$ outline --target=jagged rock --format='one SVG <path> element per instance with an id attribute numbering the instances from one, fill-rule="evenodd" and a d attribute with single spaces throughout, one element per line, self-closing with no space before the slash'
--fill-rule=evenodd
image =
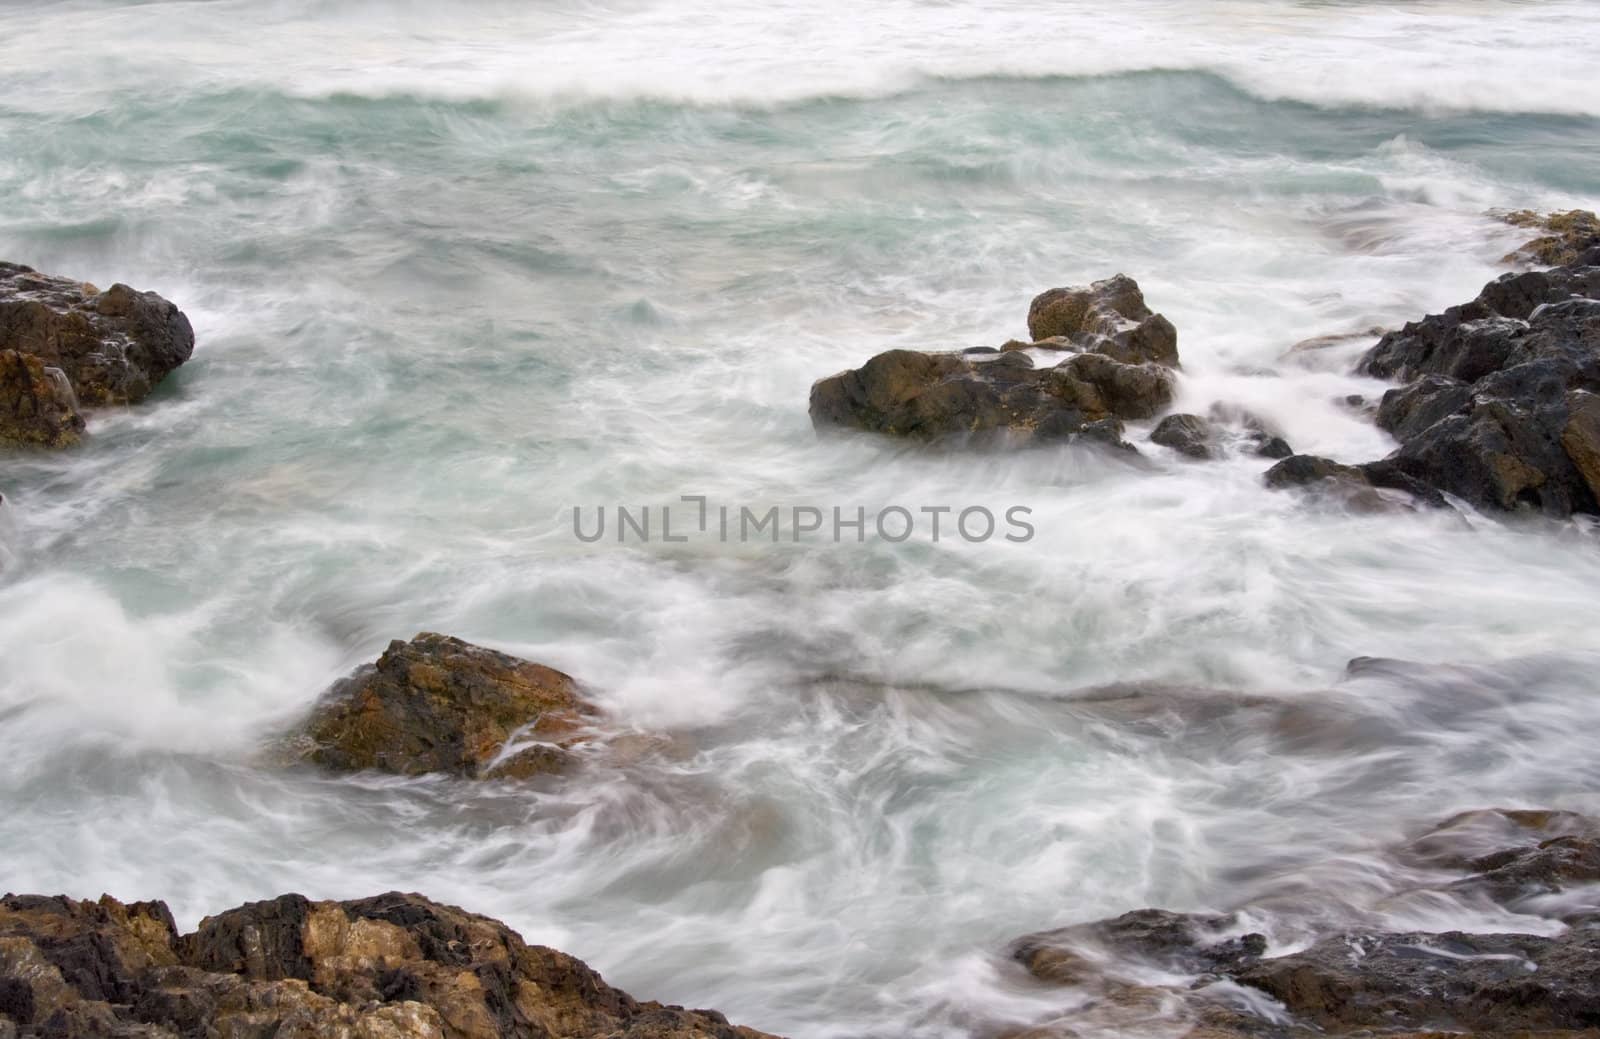
<path id="1" fill-rule="evenodd" d="M 1052 288 L 1032 300 L 1028 316 L 1028 330 L 1036 345 L 1099 353 L 1129 364 L 1153 363 L 1168 366 L 1178 365 L 1176 330 L 1165 317 L 1150 311 L 1135 280 L 1119 273 L 1112 278 L 1094 282 L 1089 287 Z"/>
<path id="2" fill-rule="evenodd" d="M 636 1001 L 572 956 L 526 943 L 502 923 L 414 895 L 392 893 L 349 902 L 313 902 L 295 894 L 251 904 L 205 919 L 195 933 L 179 938 L 163 903 L 121 904 L 106 896 L 96 903 L 32 896 L 6 896 L 0 903 L 0 1027 L 26 1035 L 80 1039 L 109 1036 L 148 1039 L 235 1037 L 322 1039 L 496 1039 L 532 1036 L 590 1039 L 764 1039 L 762 1032 L 731 1026 L 719 1013 Z"/>
<path id="3" fill-rule="evenodd" d="M 1152 442 L 1172 449 L 1192 458 L 1209 459 L 1215 456 L 1215 431 L 1207 420 L 1199 416 L 1190 414 L 1176 414 L 1165 417 L 1155 428 L 1149 437 Z"/>
<path id="4" fill-rule="evenodd" d="M 1502 215 L 1502 219 L 1514 226 L 1546 232 L 1524 244 L 1503 259 L 1508 263 L 1529 262 L 1552 266 L 1574 264 L 1589 251 L 1600 246 L 1600 219 L 1595 213 L 1581 210 L 1542 214 L 1529 210 L 1520 210 Z"/>
<path id="5" fill-rule="evenodd" d="M 1260 457 L 1278 460 L 1291 458 L 1295 453 L 1290 443 L 1281 437 L 1264 433 L 1252 435 L 1253 447 L 1253 453 Z"/>
<path id="6" fill-rule="evenodd" d="M 445 773 L 468 778 L 521 777 L 561 771 L 573 763 L 572 748 L 585 739 L 599 712 L 581 696 L 572 677 L 541 665 L 439 634 L 421 633 L 409 642 L 393 641 L 376 663 L 364 666 L 332 688 L 304 727 L 301 751 L 311 761 L 337 771 L 375 770 L 405 775 Z"/>
<path id="7" fill-rule="evenodd" d="M 195 338 L 189 321 L 176 306 L 154 293 L 137 291 L 119 283 L 101 293 L 93 285 L 41 274 L 26 266 L 0 262 L 0 349 L 33 355 L 44 365 L 64 372 L 80 404 L 86 407 L 135 403 L 143 399 L 166 375 L 191 357 Z"/>
<path id="8" fill-rule="evenodd" d="M 1593 395 L 1600 390 L 1600 267 L 1574 266 L 1505 276 L 1487 285 L 1476 299 L 1387 334 L 1361 359 L 1360 373 L 1409 382 L 1386 393 L 1375 417 L 1379 425 L 1399 439 L 1401 447 L 1382 461 L 1320 473 L 1291 458 L 1268 472 L 1269 485 L 1282 486 L 1336 477 L 1348 483 L 1359 475 L 1374 485 L 1444 492 L 1479 508 L 1510 510 L 1527 507 L 1554 517 L 1600 511 L 1600 414 Z"/>
<path id="9" fill-rule="evenodd" d="M 38 357 L 13 350 L 0 350 L 0 441 L 35 444 L 54 449 L 78 443 L 86 423 L 77 410 L 74 395 L 64 373 L 58 369 L 45 366 Z"/>
<path id="10" fill-rule="evenodd" d="M 1593 373 L 1597 362 L 1590 330 L 1594 306 L 1574 301 L 1600 299 L 1600 267 L 1569 267 L 1506 275 L 1487 285 L 1474 300 L 1408 324 L 1384 336 L 1358 363 L 1359 373 L 1407 382 L 1428 374 L 1437 374 L 1472 383 L 1496 371 L 1537 360 L 1556 360 Z M 1537 311 L 1542 311 L 1540 323 L 1531 327 Z M 1562 308 L 1549 308 L 1550 304 L 1567 304 Z"/>

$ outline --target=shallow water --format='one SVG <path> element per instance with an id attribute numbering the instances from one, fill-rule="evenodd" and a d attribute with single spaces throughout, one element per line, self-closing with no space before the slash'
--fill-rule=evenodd
<path id="1" fill-rule="evenodd" d="M 1347 372 L 1371 337 L 1291 353 L 1301 339 L 1396 324 L 1472 296 L 1522 235 L 1484 216 L 1488 208 L 1596 206 L 1600 190 L 1600 44 L 1591 3 L 874 4 L 457 4 L 218 1 L 0 7 L 0 256 L 98 283 L 156 289 L 185 307 L 201 345 L 147 407 L 95 416 L 83 450 L 0 461 L 0 888 L 168 899 L 180 921 L 287 889 L 330 898 L 409 888 L 495 916 L 586 959 L 623 988 L 797 1036 L 949 1035 L 1046 1014 L 1070 997 L 1027 986 L 1002 955 L 1017 934 L 1148 905 L 1221 909 L 1273 894 L 1273 940 L 1292 945 L 1310 919 L 1382 919 L 1413 926 L 1505 926 L 1480 907 L 1392 897 L 1408 883 L 1376 850 L 1455 809 L 1507 804 L 1600 810 L 1600 767 L 1592 763 L 1600 557 L 1588 527 L 1434 514 L 1363 515 L 1261 488 L 1256 457 L 1193 465 L 1149 445 L 1136 465 L 1070 448 L 978 457 L 812 433 L 805 407 L 810 382 L 887 348 L 991 346 L 1023 333 L 1027 301 L 1041 289 L 1127 271 L 1180 330 L 1183 410 L 1243 403 L 1278 424 L 1297 450 L 1359 461 L 1387 452 L 1387 437 L 1337 401 L 1384 388 Z M 441 630 L 567 669 L 629 725 L 673 735 L 674 752 L 549 788 L 326 777 L 272 767 L 260 751 L 337 676 L 417 630 Z M 734 507 L 1028 507 L 1034 539 L 762 542 L 578 542 L 571 509 L 675 504 L 683 494 Z M 1419 660 L 1422 669 L 1343 670 L 1358 655 Z M 1084 696 L 1114 683 L 1141 694 L 1117 710 Z"/>

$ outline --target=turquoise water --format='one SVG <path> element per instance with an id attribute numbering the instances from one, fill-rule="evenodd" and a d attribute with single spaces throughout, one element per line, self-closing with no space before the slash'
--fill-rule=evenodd
<path id="1" fill-rule="evenodd" d="M 1298 340 L 1400 322 L 1472 296 L 1520 237 L 1486 210 L 1600 203 L 1600 48 L 1589 3 L 880 5 L 463 4 L 441 17 L 428 4 L 207 2 L 0 7 L 0 257 L 80 278 L 160 290 L 193 318 L 200 346 L 146 407 L 97 415 L 81 451 L 0 459 L 0 841 L 7 888 L 169 899 L 184 926 L 240 900 L 295 890 L 326 898 L 412 888 L 495 916 L 584 958 L 636 995 L 721 1008 L 736 1020 L 798 1036 L 952 1034 L 1048 1015 L 1071 996 L 1031 990 L 1003 963 L 1004 942 L 1022 932 L 1147 905 L 1228 908 L 1319 862 L 1365 863 L 1366 880 L 1328 882 L 1326 901 L 1267 922 L 1288 943 L 1309 913 L 1370 913 L 1400 881 L 1368 858 L 1380 843 L 1453 809 L 1515 803 L 1600 808 L 1589 754 L 1599 559 L 1587 528 L 1431 515 L 1352 515 L 1262 489 L 1253 457 L 1194 466 L 1149 446 L 1139 466 L 1074 451 L 973 458 L 814 435 L 805 410 L 810 382 L 890 347 L 990 346 L 1022 333 L 1028 300 L 1042 288 L 1128 272 L 1180 330 L 1183 410 L 1244 403 L 1275 421 L 1298 450 L 1360 461 L 1389 450 L 1385 436 L 1335 401 L 1384 388 L 1347 372 L 1370 338 L 1291 354 Z M 274 767 L 260 751 L 337 676 L 416 630 L 440 630 L 530 656 L 578 675 L 625 724 L 673 734 L 681 752 L 550 790 L 321 777 Z M 688 493 L 735 506 L 1028 506 L 1038 532 L 1031 542 L 580 543 L 571 534 L 573 507 L 665 505 Z M 1219 731 L 1174 708 L 1149 725 L 1107 719 L 1073 701 L 1105 684 L 1262 693 L 1349 713 L 1356 734 L 1297 743 L 1249 713 Z M 1436 688 L 1340 673 L 1359 654 L 1484 667 Z M 1467 906 L 1421 923 L 1502 924 Z"/>

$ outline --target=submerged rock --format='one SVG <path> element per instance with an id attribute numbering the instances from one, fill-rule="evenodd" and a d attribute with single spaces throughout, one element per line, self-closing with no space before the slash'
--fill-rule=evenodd
<path id="1" fill-rule="evenodd" d="M 1121 421 L 1152 418 L 1171 403 L 1174 388 L 1168 363 L 1176 363 L 1175 346 L 1169 362 L 1149 362 L 1144 356 L 1168 356 L 1164 348 L 1145 350 L 1139 324 L 1108 333 L 1110 317 L 1080 317 L 1076 327 L 1094 329 L 1078 333 L 1081 351 L 1050 368 L 1037 368 L 1028 354 L 1009 348 L 998 352 L 928 352 L 893 350 L 879 354 L 860 367 L 817 381 L 810 392 L 810 414 L 815 428 L 851 428 L 929 441 L 959 439 L 980 443 L 1083 439 L 1123 446 Z M 1131 298 L 1144 305 L 1131 279 L 1121 278 L 1114 304 L 1132 310 Z M 1073 309 L 1068 303 L 1057 300 L 1065 312 Z M 1066 321 L 1059 313 L 1049 320 Z"/>
<path id="2" fill-rule="evenodd" d="M 1579 210 L 1542 214 L 1527 209 L 1501 215 L 1504 221 L 1514 226 L 1546 232 L 1525 243 L 1503 259 L 1507 263 L 1529 262 L 1551 266 L 1560 266 L 1576 263 L 1592 250 L 1600 249 L 1600 219 L 1594 212 Z"/>
<path id="3" fill-rule="evenodd" d="M 1338 1034 L 1364 1028 L 1461 1030 L 1520 1029 L 1574 1030 L 1600 1027 L 1600 929 L 1579 926 L 1557 937 L 1515 934 L 1417 933 L 1335 934 L 1302 952 L 1262 961 L 1234 975 L 1237 982 L 1270 994 L 1299 1020 Z"/>
<path id="4" fill-rule="evenodd" d="M 1177 337 L 1175 328 L 1165 317 L 1150 310 L 1135 280 L 1121 274 L 1094 283 L 1087 287 L 1050 288 L 1031 302 L 1028 315 L 1029 334 L 1038 345 L 1056 345 L 1085 352 L 1099 353 L 1129 364 L 1153 363 L 1168 366 L 1178 365 Z"/>
<path id="5" fill-rule="evenodd" d="M 62 370 L 83 407 L 138 403 L 170 372 L 191 358 L 195 337 L 188 319 L 176 306 L 155 293 L 138 291 L 119 283 L 102 292 L 88 284 L 42 274 L 26 266 L 0 262 L 0 349 L 36 356 L 43 365 Z"/>
<path id="6" fill-rule="evenodd" d="M 642 1002 L 610 986 L 583 962 L 553 949 L 528 945 L 505 924 L 412 894 L 393 893 L 347 902 L 314 902 L 295 894 L 251 904 L 205 919 L 193 935 L 180 936 L 164 903 L 78 902 L 64 897 L 6 896 L 0 903 L 0 1023 L 28 1036 L 77 1037 L 301 1037 L 309 1039 L 494 1039 L 517 1037 L 633 1037 L 637 1039 L 761 1039 L 764 1033 L 730 1025 L 720 1013 Z"/>
<path id="7" fill-rule="evenodd" d="M 1092 995 L 1091 1008 L 1126 1004 L 1126 993 L 1145 1003 L 1163 992 L 1169 1001 L 1167 1021 L 1177 1016 L 1198 1023 L 1191 1035 L 1288 1037 L 1435 1034 L 1577 1036 L 1600 1026 L 1600 912 L 1582 911 L 1561 916 L 1569 926 L 1555 935 L 1325 929 L 1297 952 L 1271 956 L 1267 938 L 1248 929 L 1246 908 L 1234 914 L 1196 915 L 1150 909 L 1021 938 L 1009 951 L 1036 979 Z M 1576 904 L 1553 896 L 1591 891 L 1600 877 L 1600 822 L 1566 811 L 1494 810 L 1459 813 L 1395 851 L 1398 862 L 1447 875 L 1438 889 L 1469 898 L 1486 896 L 1522 913 Z M 1266 994 L 1272 1006 L 1239 998 L 1244 989 Z M 1074 1016 L 1058 1019 L 1070 1030 Z"/>
<path id="8" fill-rule="evenodd" d="M 572 677 L 544 666 L 443 635 L 423 632 L 409 642 L 393 641 L 375 664 L 364 666 L 332 688 L 304 726 L 303 756 L 336 771 L 374 770 L 404 775 L 443 773 L 469 778 L 520 777 L 563 771 L 573 763 L 572 748 L 586 739 L 600 712 L 582 697 Z"/>
<path id="9" fill-rule="evenodd" d="M 1079 984 L 1103 974 L 1108 964 L 1120 959 L 1133 961 L 1184 974 L 1205 975 L 1238 970 L 1256 962 L 1267 949 L 1266 937 L 1255 933 L 1240 933 L 1237 916 L 1182 914 L 1156 909 L 1135 910 L 1113 919 L 1072 926 L 1026 936 L 1013 943 L 1010 954 L 1040 980 L 1056 983 Z"/>

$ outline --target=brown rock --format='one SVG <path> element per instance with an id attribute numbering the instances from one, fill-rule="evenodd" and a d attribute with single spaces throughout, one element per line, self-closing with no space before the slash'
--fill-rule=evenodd
<path id="1" fill-rule="evenodd" d="M 1033 299 L 1028 314 L 1029 333 L 1037 345 L 1053 340 L 1083 351 L 1100 353 L 1128 364 L 1154 363 L 1175 368 L 1178 363 L 1176 330 L 1166 318 L 1150 311 L 1135 280 L 1120 274 L 1087 286 L 1050 289 Z"/>
<path id="2" fill-rule="evenodd" d="M 516 777 L 561 771 L 572 763 L 571 748 L 585 739 L 599 712 L 580 696 L 573 678 L 544 666 L 438 634 L 422 633 L 409 642 L 393 641 L 375 665 L 364 666 L 332 688 L 304 728 L 304 757 L 337 771 L 374 770 L 406 775 L 441 772 L 469 778 Z M 514 738 L 531 741 L 533 746 L 500 757 Z"/>
<path id="3" fill-rule="evenodd" d="M 0 1036 L 148 1039 L 517 1039 L 528 1037 L 580 1039 L 767 1039 L 761 1032 L 732 1026 L 718 1013 L 637 1001 L 570 956 L 526 943 L 502 923 L 416 896 L 395 893 L 349 902 L 312 902 L 295 894 L 245 906 L 205 919 L 194 934 L 177 939 L 161 903 L 122 904 L 105 897 L 96 903 L 32 896 L 7 896 L 0 904 Z"/>
<path id="4" fill-rule="evenodd" d="M 1173 388 L 1168 370 L 1152 365 L 1128 365 L 1097 354 L 1078 354 L 1052 368 L 1036 369 L 1028 356 L 1016 352 L 982 355 L 894 350 L 872 357 L 864 366 L 817 382 L 812 389 L 809 409 L 816 428 L 847 427 L 929 441 L 959 440 L 979 444 L 1089 438 L 1120 444 L 1121 420 L 1149 417 L 1170 403 Z"/>
<path id="5" fill-rule="evenodd" d="M 1561 266 L 1575 263 L 1589 250 L 1600 244 L 1600 218 L 1593 212 L 1578 210 L 1546 214 L 1539 214 L 1530 210 L 1521 210 L 1501 215 L 1502 219 L 1514 226 L 1547 232 L 1525 243 L 1502 260 L 1508 263 L 1530 262 L 1546 266 Z"/>
<path id="6" fill-rule="evenodd" d="M 1600 395 L 1576 389 L 1567 395 L 1567 422 L 1561 434 L 1561 447 L 1585 482 L 1595 500 L 1600 502 Z"/>
<path id="7" fill-rule="evenodd" d="M 21 265 L 0 262 L 0 349 L 35 355 L 43 365 L 63 370 L 79 402 L 86 407 L 135 403 L 144 398 L 168 373 L 190 359 L 195 338 L 189 321 L 176 306 L 154 293 L 136 291 L 120 283 L 102 292 L 94 292 L 94 286 L 64 278 L 48 276 Z"/>
<path id="8" fill-rule="evenodd" d="M 56 368 L 47 367 L 38 357 L 13 350 L 0 350 L 0 441 L 34 444 L 54 448 L 70 446 L 78 442 L 85 428 L 85 421 L 78 413 L 74 396 L 64 373 Z"/>

